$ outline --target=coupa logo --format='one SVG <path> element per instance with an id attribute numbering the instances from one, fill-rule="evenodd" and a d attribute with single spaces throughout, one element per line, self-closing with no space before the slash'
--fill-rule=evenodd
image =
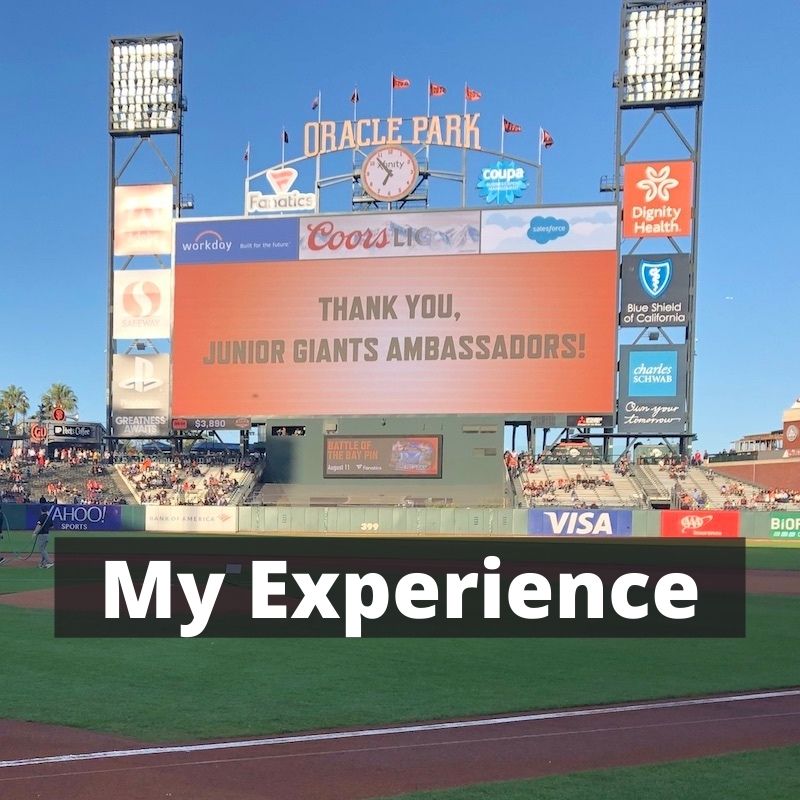
<path id="1" fill-rule="evenodd" d="M 487 203 L 510 204 L 522 196 L 524 190 L 528 188 L 528 182 L 525 176 L 525 170 L 521 167 L 517 167 L 513 161 L 507 161 L 498 160 L 494 166 L 483 168 L 481 172 L 481 180 L 476 184 L 481 196 L 485 198 Z"/>
<path id="2" fill-rule="evenodd" d="M 632 397 L 652 396 L 657 397 L 669 397 L 677 395 L 677 352 L 657 350 L 652 352 L 633 351 L 629 353 L 628 395 Z"/>
<path id="3" fill-rule="evenodd" d="M 664 293 L 668 287 L 671 281 L 673 273 L 673 267 L 670 259 L 666 259 L 656 262 L 643 259 L 639 265 L 639 277 L 640 283 L 645 292 L 652 298 L 656 299 Z"/>
<path id="4" fill-rule="evenodd" d="M 153 281 L 145 280 L 132 282 L 124 288 L 122 300 L 123 307 L 128 316 L 140 318 L 149 317 L 157 313 L 161 305 L 161 290 Z"/>
<path id="5" fill-rule="evenodd" d="M 528 238 L 542 245 L 548 242 L 567 235 L 570 228 L 569 223 L 565 220 L 552 217 L 537 217 L 531 219 L 530 225 L 527 234 Z"/>
<path id="6" fill-rule="evenodd" d="M 183 242 L 181 246 L 184 252 L 201 252 L 214 251 L 229 252 L 233 243 L 224 239 L 222 235 L 216 231 L 208 229 L 200 232 L 196 235 L 193 241 L 187 242 Z"/>

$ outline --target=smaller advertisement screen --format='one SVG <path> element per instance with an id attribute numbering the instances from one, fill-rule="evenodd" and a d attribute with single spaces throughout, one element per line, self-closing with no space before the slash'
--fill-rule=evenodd
<path id="1" fill-rule="evenodd" d="M 325 436 L 323 476 L 327 478 L 440 478 L 442 474 L 442 436 L 401 436 L 383 435 L 359 437 L 358 436 Z"/>

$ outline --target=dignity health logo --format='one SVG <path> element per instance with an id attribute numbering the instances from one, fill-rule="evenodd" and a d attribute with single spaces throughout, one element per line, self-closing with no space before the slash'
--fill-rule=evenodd
<path id="1" fill-rule="evenodd" d="M 669 203 L 670 196 L 669 191 L 675 188 L 680 184 L 677 180 L 670 177 L 670 165 L 665 165 L 660 171 L 651 166 L 645 168 L 645 178 L 637 182 L 636 186 L 644 191 L 644 202 L 651 202 L 657 198 Z"/>
<path id="2" fill-rule="evenodd" d="M 677 395 L 677 351 L 658 351 L 646 352 L 637 351 L 629 353 L 628 394 L 632 397 L 669 397 Z"/>
<path id="3" fill-rule="evenodd" d="M 692 190 L 694 163 L 690 160 L 664 162 L 630 162 L 625 165 L 623 197 L 623 236 L 633 238 L 684 236 L 691 234 L 692 200 Z"/>

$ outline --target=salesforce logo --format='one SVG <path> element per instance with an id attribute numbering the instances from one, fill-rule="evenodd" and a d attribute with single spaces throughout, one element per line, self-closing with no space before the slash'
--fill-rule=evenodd
<path id="1" fill-rule="evenodd" d="M 548 242 L 567 235 L 570 228 L 569 223 L 565 220 L 552 217 L 537 217 L 531 219 L 530 225 L 527 232 L 527 237 L 536 242 L 543 245 Z"/>

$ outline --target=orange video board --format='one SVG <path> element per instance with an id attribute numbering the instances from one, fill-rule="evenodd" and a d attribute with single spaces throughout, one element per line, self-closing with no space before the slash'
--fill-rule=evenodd
<path id="1" fill-rule="evenodd" d="M 674 237 L 691 235 L 693 209 L 692 205 L 694 165 L 691 160 L 662 162 L 631 162 L 624 165 L 623 215 L 623 236 L 630 238 Z"/>
<path id="2" fill-rule="evenodd" d="M 408 258 L 400 257 L 175 265 L 172 416 L 281 416 L 516 413 L 611 413 L 614 405 L 617 270 L 613 251 L 477 254 Z"/>

